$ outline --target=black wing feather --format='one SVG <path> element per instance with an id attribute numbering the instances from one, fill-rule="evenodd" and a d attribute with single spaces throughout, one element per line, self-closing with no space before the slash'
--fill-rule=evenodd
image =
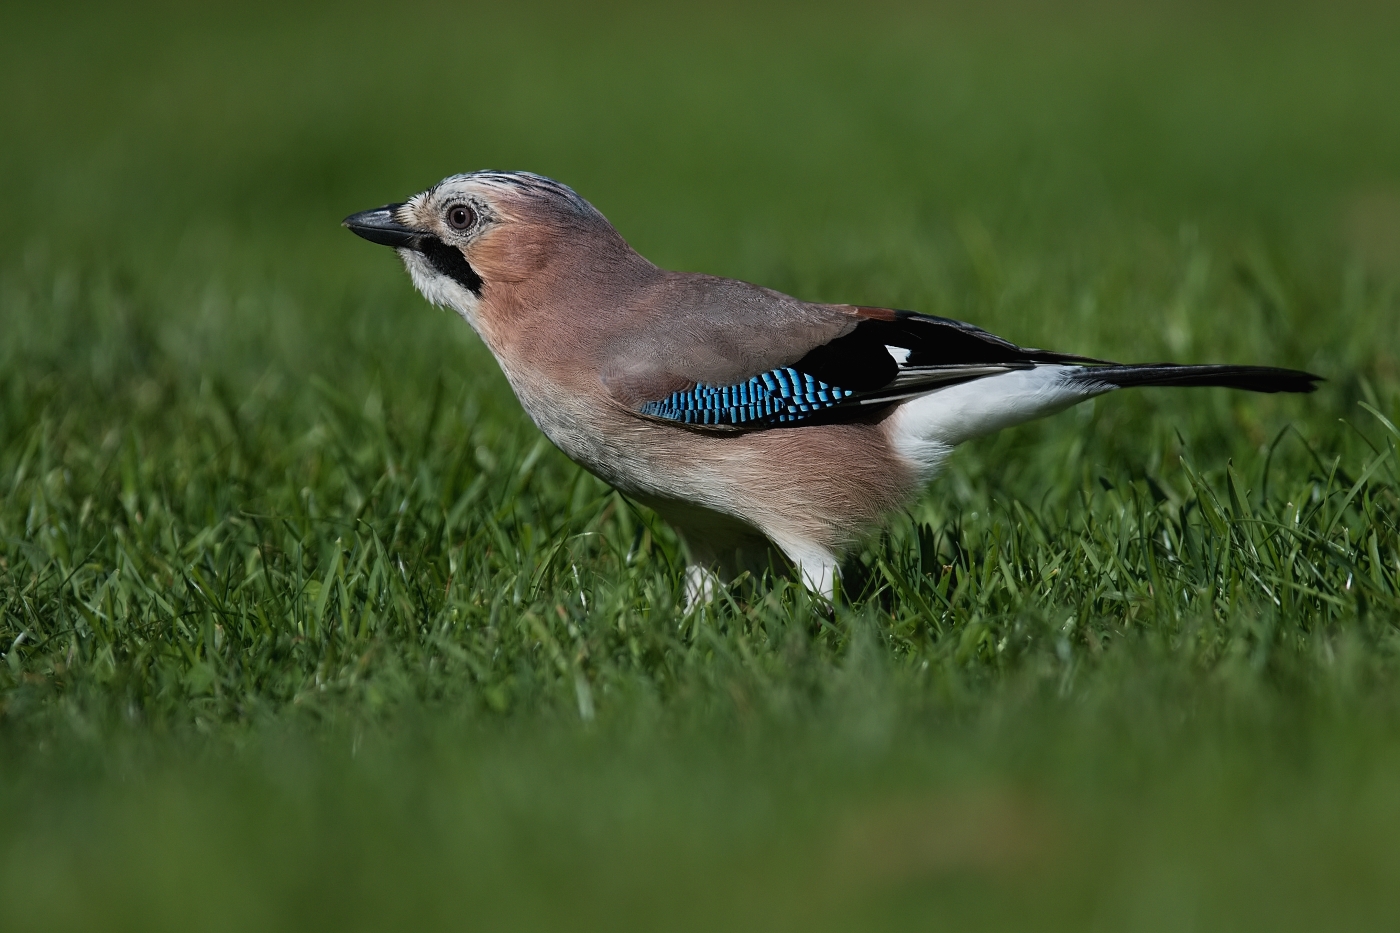
<path id="1" fill-rule="evenodd" d="M 642 405 L 642 414 L 719 430 L 748 430 L 846 420 L 879 407 L 947 386 L 1042 364 L 1068 364 L 1085 366 L 1074 378 L 1109 386 L 1152 385 L 1176 386 L 1215 385 L 1267 392 L 1312 390 L 1318 377 L 1295 371 L 1265 367 L 1156 365 L 1126 366 L 1092 358 L 1018 346 L 970 324 L 906 311 L 879 311 L 877 316 L 864 317 L 852 331 L 815 348 L 793 364 L 753 376 L 745 382 L 730 386 L 696 385 Z"/>
<path id="2" fill-rule="evenodd" d="M 814 349 L 792 366 L 799 371 L 808 373 L 830 384 L 853 389 L 867 398 L 885 389 L 893 390 L 896 378 L 903 372 L 922 369 L 941 370 L 944 376 L 952 376 L 951 369 L 970 366 L 979 368 L 994 364 L 1019 369 L 1039 363 L 1100 363 L 1104 361 L 1050 351 L 1021 347 L 965 322 L 906 311 L 894 311 L 892 320 L 865 318 L 852 332 Z M 906 359 L 901 363 L 888 351 L 889 346 L 909 351 Z M 946 384 L 949 380 L 930 373 L 932 384 Z"/>

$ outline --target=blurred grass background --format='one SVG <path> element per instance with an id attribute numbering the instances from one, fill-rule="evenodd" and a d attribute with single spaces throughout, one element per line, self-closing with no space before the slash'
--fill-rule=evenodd
<path id="1" fill-rule="evenodd" d="M 423 4 L 13 5 L 0 12 L 0 499 L 0 913 L 6 929 L 619 928 L 1260 929 L 1387 928 L 1397 909 L 1400 730 L 1396 624 L 1400 607 L 1400 109 L 1400 17 L 1387 4 L 1006 3 L 976 5 L 615 6 Z M 830 618 L 781 580 L 743 588 L 699 618 L 678 613 L 679 558 L 670 533 L 543 443 L 467 327 L 421 302 L 392 258 L 340 230 L 340 217 L 479 167 L 530 169 L 572 184 L 656 263 L 749 279 L 812 299 L 894 305 L 967 319 L 1018 342 L 1111 358 L 1274 363 L 1318 371 L 1330 381 L 1305 399 L 1149 391 L 1113 397 L 970 446 L 921 502 L 847 562 L 848 595 Z"/>

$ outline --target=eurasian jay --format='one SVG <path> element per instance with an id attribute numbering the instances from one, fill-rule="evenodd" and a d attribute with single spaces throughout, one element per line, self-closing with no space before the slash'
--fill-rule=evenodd
<path id="1" fill-rule="evenodd" d="M 599 211 L 564 184 L 531 173 L 484 171 L 453 176 L 406 201 L 351 215 L 343 225 L 366 240 L 396 248 L 416 287 L 431 303 L 455 310 L 471 325 L 494 355 L 525 410 L 548 438 L 577 463 L 655 511 L 675 528 L 688 553 L 686 600 L 708 600 L 717 582 L 772 566 L 774 545 L 812 590 L 831 597 L 841 552 L 885 513 L 916 496 L 960 442 L 1052 413 L 1114 389 L 1133 386 L 1218 386 L 1262 392 L 1311 392 L 1320 377 L 1296 370 L 1237 365 L 1119 364 L 1046 350 L 1022 348 L 967 323 L 900 310 L 808 302 L 739 280 L 662 270 L 634 251 Z"/>

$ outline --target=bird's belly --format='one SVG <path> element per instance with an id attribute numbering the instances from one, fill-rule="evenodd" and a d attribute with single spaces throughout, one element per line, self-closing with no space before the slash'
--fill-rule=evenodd
<path id="1" fill-rule="evenodd" d="M 644 498 L 659 498 L 695 501 L 705 496 L 704 470 L 662 439 L 646 436 L 649 432 L 638 428 L 656 430 L 645 423 L 631 424 L 617 418 L 617 423 L 597 423 L 596 419 L 583 417 L 563 411 L 556 411 L 547 416 L 533 415 L 537 426 L 569 458 L 623 492 Z"/>
<path id="2" fill-rule="evenodd" d="M 891 451 L 879 425 L 830 425 L 719 435 L 657 424 L 617 411 L 580 411 L 557 405 L 542 411 L 521 398 L 538 426 L 564 454 L 619 490 L 645 501 L 687 503 L 735 519 L 772 537 L 802 538 L 832 544 L 849 538 L 917 490 L 919 479 L 909 465 Z"/>

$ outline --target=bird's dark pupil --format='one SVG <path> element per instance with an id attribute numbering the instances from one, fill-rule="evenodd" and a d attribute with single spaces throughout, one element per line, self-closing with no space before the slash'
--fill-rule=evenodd
<path id="1" fill-rule="evenodd" d="M 451 225 L 459 229 L 468 226 L 470 219 L 470 212 L 464 207 L 457 207 L 451 210 L 449 218 Z"/>

